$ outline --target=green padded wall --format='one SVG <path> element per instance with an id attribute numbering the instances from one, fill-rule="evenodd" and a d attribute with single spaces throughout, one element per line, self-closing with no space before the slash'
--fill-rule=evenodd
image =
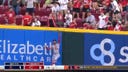
<path id="1" fill-rule="evenodd" d="M 83 65 L 84 63 L 84 34 L 80 33 L 71 33 L 63 32 L 62 37 L 62 45 L 63 51 L 62 55 L 63 53 L 62 58 L 62 63 L 65 65 Z"/>

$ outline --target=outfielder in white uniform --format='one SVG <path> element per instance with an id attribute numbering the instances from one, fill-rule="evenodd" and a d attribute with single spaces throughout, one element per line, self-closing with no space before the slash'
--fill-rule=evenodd
<path id="1" fill-rule="evenodd" d="M 53 40 L 52 47 L 52 52 L 53 50 L 52 55 L 53 53 L 52 59 L 52 63 L 53 65 L 56 64 L 57 61 L 60 56 L 59 50 L 60 46 L 59 48 L 60 44 L 59 43 L 58 44 L 56 40 Z"/>

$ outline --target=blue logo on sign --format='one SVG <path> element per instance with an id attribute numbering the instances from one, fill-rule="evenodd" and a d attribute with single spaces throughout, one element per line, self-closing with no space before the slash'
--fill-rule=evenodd
<path id="1" fill-rule="evenodd" d="M 121 65 L 125 66 L 123 65 L 127 66 L 128 64 L 128 35 L 116 35 L 106 34 L 108 35 L 104 34 L 97 34 L 87 33 L 85 34 L 84 45 L 84 63 L 85 65 L 94 66 L 94 65 L 97 66 L 123 66 Z"/>
<path id="2" fill-rule="evenodd" d="M 114 57 L 113 53 L 115 49 L 115 45 L 113 41 L 110 39 L 109 39 L 105 38 L 107 39 L 102 40 L 100 44 L 96 44 L 91 47 L 91 52 L 90 53 L 92 58 L 97 61 L 101 61 L 99 62 L 103 65 L 114 65 L 115 61 L 115 57 Z M 108 63 L 107 64 L 104 60 L 105 55 L 108 55 L 111 59 L 112 60 Z M 105 50 L 104 45 L 107 43 L 111 45 L 111 49 L 109 51 Z M 102 53 L 101 54 L 100 56 L 96 56 L 94 52 L 95 52 L 96 49 L 100 49 Z"/>
<path id="3" fill-rule="evenodd" d="M 115 45 L 113 41 L 111 39 L 107 38 L 103 40 L 102 40 L 100 44 L 96 44 L 91 47 L 90 54 L 93 59 L 97 61 L 100 61 L 101 64 L 105 66 L 113 66 L 115 63 L 115 57 L 113 53 L 115 50 Z M 128 50 L 128 47 L 123 47 L 122 46 L 121 51 L 120 53 L 125 55 L 124 50 Z M 105 62 L 104 58 L 105 59 L 104 57 L 106 56 L 109 56 L 111 60 L 109 63 Z M 105 50 L 105 45 L 106 43 L 110 44 L 111 48 L 110 50 Z M 97 56 L 95 53 L 96 48 L 97 50 L 98 48 L 101 52 L 100 56 Z M 124 62 L 124 60 L 123 59 L 119 59 L 120 62 Z M 125 61 L 126 61 L 126 60 L 125 59 Z"/>

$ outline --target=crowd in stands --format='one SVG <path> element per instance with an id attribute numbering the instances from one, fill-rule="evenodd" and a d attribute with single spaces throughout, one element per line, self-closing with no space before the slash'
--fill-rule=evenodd
<path id="1" fill-rule="evenodd" d="M 9 25 L 15 25 L 30 26 L 34 26 L 41 27 L 39 26 L 57 27 L 74 28 L 87 29 L 91 29 L 106 30 L 123 31 L 128 30 L 128 0 L 0 0 L 0 24 Z"/>

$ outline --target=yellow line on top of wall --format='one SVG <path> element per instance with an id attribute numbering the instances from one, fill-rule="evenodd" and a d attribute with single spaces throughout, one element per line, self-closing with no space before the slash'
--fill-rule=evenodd
<path id="1" fill-rule="evenodd" d="M 48 27 L 38 27 L 24 26 L 19 26 L 5 25 L 0 25 L 0 29 L 13 29 L 26 30 L 42 30 L 47 31 L 45 30 L 49 31 L 53 31 L 64 32 L 69 32 L 82 33 L 90 33 L 103 34 L 108 34 L 121 35 L 128 35 L 128 31 L 114 31 L 100 30 L 92 30 L 80 29 L 76 29 L 62 28 Z"/>

